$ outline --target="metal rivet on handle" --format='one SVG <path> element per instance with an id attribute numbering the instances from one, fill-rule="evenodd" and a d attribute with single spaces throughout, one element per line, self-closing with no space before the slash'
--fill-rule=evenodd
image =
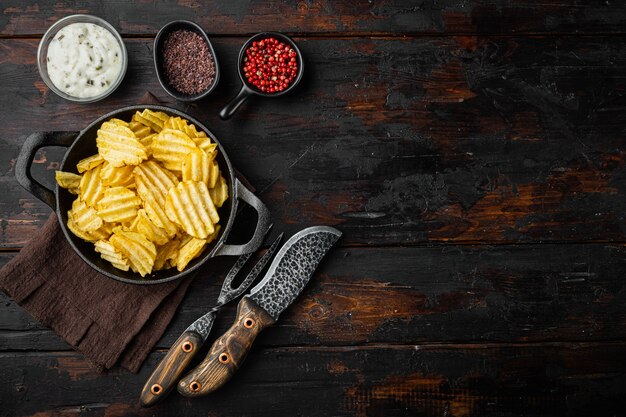
<path id="1" fill-rule="evenodd" d="M 182 346 L 182 350 L 187 353 L 191 352 L 193 348 L 193 343 L 189 342 L 190 341 L 185 341 Z"/>
<path id="2" fill-rule="evenodd" d="M 219 358 L 218 358 L 221 363 L 226 364 L 230 362 L 230 357 L 227 353 L 223 353 L 219 355 Z"/>
<path id="3" fill-rule="evenodd" d="M 150 389 L 150 390 L 153 395 L 160 395 L 160 394 L 162 391 L 162 386 L 158 384 L 153 384 Z"/>
<path id="4" fill-rule="evenodd" d="M 248 328 L 248 329 L 253 327 L 255 324 L 255 320 L 252 318 L 248 318 L 244 320 L 244 327 Z"/>
<path id="5" fill-rule="evenodd" d="M 199 382 L 195 381 L 193 381 L 190 385 L 190 387 L 191 391 L 196 392 L 200 390 L 201 388 L 201 384 Z"/>

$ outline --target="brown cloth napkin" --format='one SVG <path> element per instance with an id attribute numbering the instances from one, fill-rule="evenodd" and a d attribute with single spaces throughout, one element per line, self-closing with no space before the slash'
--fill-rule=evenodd
<path id="1" fill-rule="evenodd" d="M 100 370 L 111 368 L 117 364 L 136 373 L 152 348 L 163 334 L 192 281 L 188 278 L 164 284 L 143 286 L 121 283 L 98 273 L 85 263 L 72 249 L 60 228 L 56 215 L 52 214 L 36 238 L 32 239 L 27 246 L 0 271 L 0 289 L 24 308 L 40 322 L 49 327 L 74 348 L 82 353 Z"/>
<path id="2" fill-rule="evenodd" d="M 101 371 L 117 364 L 136 373 L 152 348 L 163 334 L 185 294 L 192 278 L 188 278 L 160 285 L 141 286 L 122 283 L 99 274 L 80 259 L 70 246 L 60 228 L 56 215 L 52 214 L 37 237 L 33 238 L 0 272 L 0 289 L 22 306 L 39 321 L 53 330 L 74 348 L 82 353 Z M 149 92 L 139 101 L 143 104 L 158 104 L 158 100 Z"/>

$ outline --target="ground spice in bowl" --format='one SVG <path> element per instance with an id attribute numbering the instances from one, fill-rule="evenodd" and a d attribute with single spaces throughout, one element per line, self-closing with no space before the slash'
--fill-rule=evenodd
<path id="1" fill-rule="evenodd" d="M 162 67 L 165 80 L 173 89 L 180 93 L 188 95 L 197 95 L 207 90 L 212 86 L 215 79 L 216 72 L 214 60 L 206 40 L 195 32 L 187 30 L 177 30 L 168 34 L 163 43 L 162 52 Z"/>

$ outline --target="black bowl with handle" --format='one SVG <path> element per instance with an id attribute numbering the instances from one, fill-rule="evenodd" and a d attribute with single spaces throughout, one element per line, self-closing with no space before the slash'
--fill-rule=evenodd
<path id="1" fill-rule="evenodd" d="M 288 36 L 278 32 L 261 32 L 253 36 L 246 41 L 239 52 L 238 59 L 238 73 L 242 86 L 239 92 L 219 113 L 220 117 L 224 120 L 231 118 L 243 102 L 249 97 L 253 95 L 269 98 L 275 98 L 283 96 L 291 92 L 299 83 L 302 78 L 304 70 L 304 61 L 302 53 L 294 41 Z M 258 41 L 272 37 L 288 45 L 295 51 L 298 67 L 295 79 L 289 85 L 286 89 L 280 92 L 268 93 L 261 91 L 249 83 L 243 72 L 243 67 L 246 50 L 256 41 Z"/>
<path id="2" fill-rule="evenodd" d="M 93 122 L 80 132 L 41 132 L 32 134 L 25 140 L 16 163 L 15 170 L 17 181 L 33 195 L 48 205 L 55 211 L 64 234 L 72 247 L 83 260 L 100 273 L 122 282 L 136 284 L 154 284 L 172 281 L 183 277 L 196 270 L 209 259 L 218 256 L 230 255 L 234 256 L 257 251 L 270 224 L 270 214 L 266 206 L 236 178 L 235 172 L 223 147 L 214 135 L 204 125 L 194 118 L 178 110 L 162 106 L 148 105 L 136 105 L 122 108 L 104 115 Z M 143 278 L 138 273 L 116 269 L 108 262 L 100 258 L 92 243 L 84 241 L 72 233 L 67 226 L 68 213 L 76 196 L 55 184 L 54 190 L 47 188 L 32 178 L 31 167 L 37 150 L 44 147 L 54 146 L 69 147 L 59 168 L 63 171 L 77 173 L 76 165 L 81 159 L 97 153 L 96 140 L 97 131 L 103 122 L 113 117 L 130 121 L 134 113 L 147 108 L 154 111 L 161 111 L 171 116 L 178 116 L 187 120 L 208 135 L 218 146 L 219 150 L 217 160 L 229 189 L 229 198 L 219 210 L 221 230 L 218 237 L 205 248 L 202 254 L 190 262 L 181 273 L 175 268 L 156 272 Z M 233 226 L 238 207 L 242 201 L 255 209 L 258 215 L 257 224 L 252 238 L 247 243 L 239 245 L 226 244 L 226 240 Z"/>

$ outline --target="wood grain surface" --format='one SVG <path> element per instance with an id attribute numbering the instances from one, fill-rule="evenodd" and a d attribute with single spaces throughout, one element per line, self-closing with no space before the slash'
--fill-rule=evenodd
<path id="1" fill-rule="evenodd" d="M 0 294 L 0 416 L 362 416 L 620 416 L 626 408 L 626 222 L 625 128 L 626 124 L 626 3 L 613 1 L 455 0 L 433 1 L 248 1 L 211 2 L 185 1 L 0 1 L 0 267 L 39 231 L 50 210 L 21 188 L 14 179 L 13 164 L 25 137 L 36 130 L 78 131 L 103 113 L 138 102 L 147 90 L 165 103 L 199 118 L 221 139 L 235 167 L 246 176 L 273 214 L 273 236 L 316 224 L 333 225 L 343 232 L 341 247 L 328 254 L 302 296 L 275 324 L 259 335 L 247 360 L 231 382 L 210 397 L 190 400 L 175 393 L 154 408 L 140 409 L 139 394 L 150 373 L 187 326 L 210 308 L 233 259 L 215 259 L 207 266 L 138 375 L 116 369 L 100 376 L 83 358 L 4 295 Z M 102 102 L 85 106 L 66 102 L 52 94 L 38 76 L 36 52 L 40 37 L 53 22 L 73 12 L 95 14 L 111 22 L 124 37 L 130 58 L 127 76 L 119 90 Z M 162 25 L 177 18 L 197 21 L 211 37 L 223 72 L 217 89 L 205 100 L 192 104 L 176 103 L 159 87 L 152 60 L 152 39 Z M 273 29 L 293 35 L 306 59 L 305 77 L 295 94 L 278 100 L 252 99 L 229 122 L 220 121 L 218 111 L 239 89 L 235 58 L 249 34 Z M 56 147 L 39 152 L 33 174 L 48 184 L 65 151 Z M 237 311 L 234 304 L 219 314 L 207 344 L 194 361 L 199 362 L 212 342 L 228 329 Z M 239 222 L 244 233 L 248 219 L 245 211 Z"/>

